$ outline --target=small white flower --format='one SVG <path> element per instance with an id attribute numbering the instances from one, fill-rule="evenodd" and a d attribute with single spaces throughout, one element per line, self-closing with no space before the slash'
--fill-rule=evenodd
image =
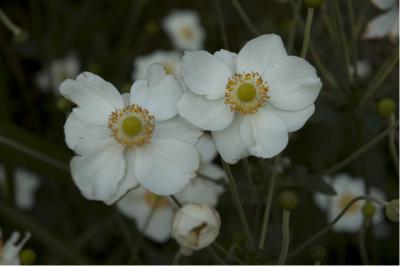
<path id="1" fill-rule="evenodd" d="M 25 244 L 29 239 L 32 235 L 28 232 L 27 231 L 22 239 L 21 238 L 20 233 L 16 231 L 12 233 L 11 237 L 2 245 L 2 234 L 0 229 L 0 265 L 20 265 L 19 254 L 19 253 Z"/>
<path id="2" fill-rule="evenodd" d="M 181 57 L 182 57 L 180 53 L 176 51 L 157 51 L 147 55 L 137 57 L 134 61 L 134 70 L 132 73 L 132 79 L 134 80 L 145 79 L 148 69 L 152 64 L 157 63 L 162 64 L 165 70 L 166 74 L 173 75 L 178 78 L 180 77 L 180 71 Z"/>
<path id="3" fill-rule="evenodd" d="M 362 79 L 364 79 L 368 77 L 371 72 L 371 67 L 370 63 L 366 60 L 359 60 L 356 62 L 357 70 L 357 75 Z M 349 69 L 350 76 L 351 75 L 353 75 L 355 70 L 354 69 L 353 65 L 351 65 Z"/>
<path id="4" fill-rule="evenodd" d="M 364 182 L 359 178 L 353 178 L 346 174 L 342 173 L 332 178 L 326 178 L 329 183 L 330 181 L 337 194 L 336 196 L 330 196 L 317 193 L 314 195 L 314 199 L 319 208 L 325 210 L 329 221 L 332 221 L 347 205 L 352 199 L 358 196 L 365 195 Z M 362 208 L 366 202 L 360 201 L 356 202 L 334 226 L 333 228 L 335 231 L 350 232 L 357 232 L 362 224 L 364 217 L 362 212 Z M 373 223 L 377 224 L 383 220 L 384 216 L 382 212 L 382 208 L 378 205 L 374 203 L 377 210 L 373 218 Z M 383 201 L 385 198 L 384 194 L 379 190 L 375 188 L 370 188 L 370 195 Z"/>
<path id="5" fill-rule="evenodd" d="M 48 69 L 44 69 L 39 72 L 36 77 L 36 81 L 38 85 L 44 92 L 48 92 L 49 89 L 53 91 L 56 95 L 60 94 L 58 88 L 62 81 L 66 79 L 75 78 L 78 74 L 80 70 L 80 61 L 76 55 L 70 55 L 61 59 L 57 59 L 50 62 L 48 66 Z"/>
<path id="6" fill-rule="evenodd" d="M 61 94 L 78 105 L 69 116 L 65 125 L 66 144 L 78 154 L 71 160 L 71 172 L 75 182 L 85 197 L 95 200 L 101 200 L 111 205 L 128 191 L 140 184 L 154 193 L 161 195 L 169 195 L 180 191 L 194 176 L 199 164 L 199 157 L 194 145 L 201 134 L 199 130 L 178 117 L 176 104 L 183 91 L 174 77 L 166 74 L 162 65 L 154 64 L 149 69 L 146 80 L 137 80 L 132 86 L 130 97 L 122 97 L 116 88 L 96 75 L 86 72 L 79 75 L 76 80 L 65 80 L 60 87 Z"/>
<path id="7" fill-rule="evenodd" d="M 200 18 L 196 12 L 188 10 L 182 10 L 178 11 L 174 11 L 165 18 L 163 22 L 163 27 L 169 36 L 173 43 L 177 49 L 186 50 L 190 51 L 195 50 L 202 49 L 205 37 L 205 32 L 200 22 Z"/>
<path id="8" fill-rule="evenodd" d="M 224 50 L 220 50 L 212 55 L 206 51 L 186 52 L 183 58 L 183 78 L 189 89 L 181 98 L 178 104 L 179 114 L 193 124 L 203 129 L 212 131 L 212 135 L 219 153 L 226 162 L 233 163 L 250 155 L 265 158 L 270 158 L 281 152 L 286 146 L 288 142 L 288 133 L 300 129 L 314 112 L 314 102 L 319 94 L 322 84 L 316 73 L 315 69 L 304 59 L 294 56 L 288 56 L 279 35 L 267 34 L 258 37 L 248 42 L 237 54 Z"/>
<path id="9" fill-rule="evenodd" d="M 40 181 L 39 177 L 35 174 L 24 169 L 17 169 L 15 173 L 15 189 L 16 205 L 21 209 L 29 209 L 33 207 L 35 203 L 35 193 L 40 185 Z"/>
<path id="10" fill-rule="evenodd" d="M 393 40 L 398 40 L 398 35 L 399 27 L 398 29 L 399 17 L 399 9 L 398 0 L 371 0 L 372 3 L 378 8 L 386 12 L 371 20 L 368 24 L 363 36 L 366 39 L 378 39 L 382 38 L 387 35 Z"/>
<path id="11" fill-rule="evenodd" d="M 198 250 L 208 246 L 216 239 L 220 231 L 221 221 L 218 212 L 213 208 L 207 205 L 192 204 L 188 204 L 184 206 L 175 214 L 172 227 L 172 235 L 182 248 L 181 252 L 185 255 L 190 255 L 193 250 Z"/>

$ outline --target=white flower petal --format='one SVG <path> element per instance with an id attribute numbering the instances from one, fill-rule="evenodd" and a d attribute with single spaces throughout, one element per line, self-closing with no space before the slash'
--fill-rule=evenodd
<path id="1" fill-rule="evenodd" d="M 217 58 L 221 61 L 225 63 L 229 68 L 232 74 L 236 72 L 236 70 L 237 54 L 223 49 L 217 51 L 212 55 Z"/>
<path id="2" fill-rule="evenodd" d="M 123 146 L 118 144 L 113 139 L 111 141 L 89 154 L 85 154 L 81 156 L 75 156 L 71 161 L 71 171 L 73 179 L 75 183 L 85 197 L 91 200 L 99 200 L 104 201 L 110 204 L 109 200 L 113 198 L 118 188 L 118 184 L 123 178 L 125 171 L 125 161 L 123 155 Z"/>
<path id="3" fill-rule="evenodd" d="M 257 37 L 247 42 L 245 46 L 241 49 L 238 55 L 237 62 L 237 72 L 249 72 L 253 71 L 262 74 L 266 68 L 272 66 L 274 63 L 287 55 L 285 48 L 281 39 L 278 35 L 272 34 L 266 34 Z"/>
<path id="4" fill-rule="evenodd" d="M 240 127 L 240 136 L 252 155 L 264 158 L 270 158 L 280 153 L 286 146 L 288 142 L 288 133 L 285 124 L 276 116 L 272 113 L 262 109 L 256 113 L 245 117 Z"/>
<path id="5" fill-rule="evenodd" d="M 396 4 L 396 0 L 371 0 L 372 3 L 378 8 L 382 10 L 386 10 L 390 8 L 395 6 Z"/>
<path id="6" fill-rule="evenodd" d="M 198 128 L 189 123 L 185 120 L 179 116 L 175 116 L 174 118 L 164 121 L 156 123 L 155 128 L 153 134 L 153 138 L 160 139 L 177 139 L 188 143 L 195 144 L 198 140 L 202 133 L 202 131 Z"/>
<path id="7" fill-rule="evenodd" d="M 185 82 L 192 91 L 199 95 L 204 95 L 207 99 L 214 100 L 222 98 L 224 95 L 226 85 L 229 78 L 232 74 L 228 66 L 206 51 L 197 51 L 195 52 L 185 52 L 183 59 L 183 77 Z"/>
<path id="8" fill-rule="evenodd" d="M 247 148 L 241 139 L 240 134 L 240 125 L 242 121 L 240 117 L 235 117 L 230 125 L 226 129 L 219 131 L 213 131 L 212 136 L 216 145 L 217 149 L 223 160 L 231 164 L 235 163 L 239 160 L 248 156 L 249 152 Z"/>
<path id="9" fill-rule="evenodd" d="M 207 204 L 212 206 L 216 206 L 218 201 L 218 197 L 224 192 L 224 188 L 212 181 L 211 181 L 198 177 L 191 181 L 188 185 L 183 188 L 179 193 L 175 194 L 176 198 L 183 204 L 195 203 L 198 204 Z"/>
<path id="10" fill-rule="evenodd" d="M 193 145 L 176 140 L 168 139 L 153 139 L 152 142 L 138 149 L 134 167 L 137 178 L 140 184 L 152 192 L 159 195 L 170 195 L 179 191 L 188 183 L 190 179 L 194 177 L 194 173 L 197 169 L 199 165 L 199 157 Z"/>
<path id="11" fill-rule="evenodd" d="M 197 150 L 199 153 L 200 158 L 200 162 L 204 163 L 208 163 L 212 161 L 217 155 L 217 152 L 215 144 L 210 135 L 206 134 L 203 134 L 198 141 L 195 146 Z"/>
<path id="12" fill-rule="evenodd" d="M 321 89 L 322 84 L 319 78 L 317 77 L 315 68 L 309 64 L 306 60 L 295 56 L 288 56 L 279 61 L 273 66 L 268 68 L 263 75 L 263 79 L 266 81 L 269 88 L 268 95 L 271 97 L 267 100 L 275 107 L 282 110 L 293 110 L 291 111 L 302 109 L 314 103 Z"/>
<path id="13" fill-rule="evenodd" d="M 313 104 L 309 106 L 304 109 L 296 111 L 286 111 L 280 110 L 276 108 L 269 104 L 268 104 L 263 108 L 266 110 L 273 113 L 275 115 L 283 121 L 286 126 L 288 130 L 288 132 L 292 132 L 297 130 L 304 126 L 306 122 L 314 112 L 315 108 L 314 104 Z"/>
<path id="14" fill-rule="evenodd" d="M 92 125 L 86 122 L 80 120 L 73 111 L 68 117 L 66 122 L 64 126 L 65 136 L 66 142 L 69 148 L 73 150 L 78 154 L 89 153 L 94 150 L 98 149 L 99 146 L 103 145 L 111 139 L 111 132 L 107 126 L 99 125 Z"/>
<path id="15" fill-rule="evenodd" d="M 188 121 L 194 125 L 202 129 L 207 130 L 221 130 L 227 127 L 231 122 L 235 114 L 230 110 L 229 106 L 224 103 L 223 99 L 211 101 L 202 96 L 200 96 L 190 92 L 186 92 L 181 98 L 178 103 L 179 114 Z"/>
<path id="16" fill-rule="evenodd" d="M 60 93 L 68 99 L 77 104 L 78 106 L 73 110 L 79 119 L 83 120 L 94 125 L 107 125 L 109 116 L 114 110 L 123 107 L 123 100 L 117 89 L 110 83 L 104 80 L 100 77 L 94 74 L 88 72 L 84 72 L 78 76 L 76 80 L 65 80 L 60 86 Z"/>
<path id="17" fill-rule="evenodd" d="M 393 8 L 387 12 L 376 17 L 368 23 L 366 30 L 364 33 L 363 38 L 368 39 L 378 39 L 383 37 L 387 35 L 391 30 L 394 31 L 396 26 L 394 25 L 398 23 L 397 17 L 398 19 L 398 10 L 397 8 Z"/>
<path id="18" fill-rule="evenodd" d="M 166 75 L 163 66 L 160 64 L 154 64 L 149 67 L 147 78 L 147 84 L 143 81 L 137 81 L 132 85 L 131 92 L 131 103 L 136 104 L 148 110 L 151 114 L 155 116 L 156 121 L 162 121 L 171 118 L 177 114 L 177 109 L 176 104 L 182 94 L 182 90 L 175 78 L 171 75 Z"/>
<path id="19" fill-rule="evenodd" d="M 203 163 L 205 164 L 200 164 L 200 166 L 198 170 L 199 175 L 216 180 L 227 177 L 226 176 L 225 172 L 222 168 L 215 164 L 209 163 Z"/>

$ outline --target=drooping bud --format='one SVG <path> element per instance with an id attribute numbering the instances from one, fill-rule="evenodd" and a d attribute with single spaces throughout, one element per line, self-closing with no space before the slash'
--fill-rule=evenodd
<path id="1" fill-rule="evenodd" d="M 372 202 L 368 201 L 369 202 L 366 202 L 362 209 L 362 211 L 365 217 L 371 219 L 374 215 L 376 212 L 376 208 L 374 204 Z"/>
<path id="2" fill-rule="evenodd" d="M 215 209 L 207 205 L 201 204 L 188 204 L 184 206 L 175 214 L 172 227 L 172 236 L 184 250 L 183 255 L 190 255 L 193 250 L 198 250 L 208 246 L 213 242 L 219 234 L 221 223 L 219 214 Z"/>
<path id="3" fill-rule="evenodd" d="M 399 222 L 399 201 L 400 200 L 396 199 L 391 201 L 386 205 L 385 210 L 385 212 L 388 219 L 394 222 Z"/>
<path id="4" fill-rule="evenodd" d="M 298 199 L 297 194 L 292 191 L 287 191 L 289 190 L 281 192 L 278 198 L 279 204 L 281 208 L 285 210 L 290 211 L 296 208 L 298 204 Z"/>
<path id="5" fill-rule="evenodd" d="M 31 249 L 23 249 L 20 254 L 19 257 L 20 257 L 20 261 L 22 265 L 31 265 L 35 263 L 36 259 L 36 253 Z"/>

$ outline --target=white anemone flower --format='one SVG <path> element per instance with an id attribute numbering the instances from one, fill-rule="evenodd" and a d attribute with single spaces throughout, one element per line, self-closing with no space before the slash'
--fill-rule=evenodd
<path id="1" fill-rule="evenodd" d="M 384 37 L 387 35 L 393 40 L 398 40 L 399 24 L 399 7 L 398 0 L 370 0 L 374 5 L 381 10 L 386 12 L 376 17 L 369 22 L 363 36 L 366 39 L 379 39 Z"/>
<path id="2" fill-rule="evenodd" d="M 186 52 L 183 58 L 183 78 L 190 91 L 185 92 L 178 104 L 179 114 L 193 124 L 203 129 L 212 131 L 212 135 L 219 153 L 226 162 L 233 163 L 250 155 L 265 158 L 270 158 L 281 152 L 286 146 L 288 142 L 288 133 L 300 129 L 314 112 L 314 103 L 320 91 L 322 84 L 313 66 L 303 59 L 295 56 L 288 56 L 280 37 L 274 34 L 266 34 L 251 40 L 242 48 L 238 54 L 223 50 L 211 54 L 205 51 Z"/>
<path id="3" fill-rule="evenodd" d="M 359 178 L 353 178 L 347 174 L 342 173 L 332 178 L 326 178 L 326 180 L 332 184 L 337 194 L 336 196 L 325 195 L 318 193 L 314 194 L 314 199 L 319 208 L 325 211 L 329 221 L 332 221 L 347 205 L 353 198 L 366 194 L 363 180 Z M 334 226 L 333 228 L 335 231 L 346 232 L 350 233 L 359 231 L 364 219 L 364 215 L 362 212 L 362 208 L 366 202 L 359 201 L 354 204 L 350 208 Z M 376 224 L 380 223 L 384 218 L 383 210 L 375 203 L 373 203 L 377 209 L 377 210 L 373 217 L 372 222 Z M 381 200 L 385 200 L 384 194 L 379 190 L 375 188 L 370 188 L 370 195 Z"/>
<path id="4" fill-rule="evenodd" d="M 20 265 L 19 254 L 21 250 L 31 236 L 30 232 L 26 232 L 22 239 L 19 232 L 13 232 L 10 238 L 3 244 L 2 241 L 2 234 L 0 229 L 0 265 Z"/>
<path id="5" fill-rule="evenodd" d="M 148 69 L 152 64 L 157 63 L 162 64 L 165 70 L 166 74 L 173 75 L 177 78 L 181 77 L 180 76 L 181 53 L 174 51 L 163 51 L 159 50 L 154 52 L 150 54 L 137 57 L 134 61 L 134 69 L 132 73 L 132 79 L 134 80 L 145 79 Z"/>
<path id="6" fill-rule="evenodd" d="M 166 32 L 174 45 L 177 49 L 193 51 L 194 50 L 202 49 L 205 38 L 205 32 L 200 22 L 200 19 L 198 15 L 195 11 L 187 10 L 177 10 L 170 13 L 163 21 L 163 27 Z"/>
<path id="7" fill-rule="evenodd" d="M 371 67 L 370 63 L 366 60 L 357 60 L 356 62 L 357 72 L 357 76 L 361 78 L 362 79 L 366 79 L 369 75 L 371 72 Z M 349 69 L 350 76 L 351 75 L 353 75 L 355 70 L 352 64 Z"/>
<path id="8" fill-rule="evenodd" d="M 48 68 L 43 69 L 37 74 L 36 78 L 36 82 L 41 89 L 45 92 L 52 90 L 57 96 L 59 93 L 59 89 L 58 91 L 59 86 L 65 79 L 69 79 L 74 78 L 79 74 L 80 70 L 80 63 L 79 58 L 75 55 L 71 54 L 63 58 L 54 60 L 49 63 Z"/>
<path id="9" fill-rule="evenodd" d="M 27 169 L 22 169 L 18 168 L 15 173 L 15 189 L 16 205 L 21 209 L 29 209 L 33 207 L 35 203 L 35 194 L 40 185 L 40 181 L 39 177 L 35 174 L 26 170 Z"/>
<path id="10" fill-rule="evenodd" d="M 181 247 L 181 253 L 184 255 L 190 255 L 194 250 L 198 250 L 209 246 L 217 237 L 219 235 L 221 223 L 220 216 L 216 210 L 208 205 L 200 204 L 188 204 L 184 206 L 175 214 L 172 227 L 172 235 Z"/>
<path id="11" fill-rule="evenodd" d="M 71 170 L 73 179 L 85 197 L 94 200 L 101 200 L 108 204 L 112 204 L 132 188 L 141 185 L 155 194 L 168 195 L 178 192 L 195 176 L 195 172 L 199 166 L 199 157 L 194 146 L 202 132 L 178 117 L 176 104 L 183 91 L 174 77 L 166 74 L 162 65 L 154 64 L 149 68 L 147 79 L 134 82 L 131 89 L 130 97 L 123 98 L 115 87 L 98 76 L 91 73 L 85 72 L 79 75 L 76 80 L 65 80 L 60 87 L 61 94 L 78 105 L 69 116 L 65 125 L 66 144 L 78 154 L 71 160 Z"/>

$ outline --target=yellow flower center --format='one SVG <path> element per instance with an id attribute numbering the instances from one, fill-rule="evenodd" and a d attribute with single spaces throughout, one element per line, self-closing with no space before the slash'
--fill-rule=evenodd
<path id="1" fill-rule="evenodd" d="M 141 121 L 138 117 L 134 116 L 131 116 L 124 118 L 122 124 L 122 129 L 124 132 L 126 134 L 130 136 L 134 136 L 141 132 L 143 128 L 142 122 Z"/>
<path id="2" fill-rule="evenodd" d="M 190 27 L 185 26 L 181 28 L 180 32 L 184 39 L 188 40 L 192 40 L 194 36 L 193 32 Z"/>
<path id="3" fill-rule="evenodd" d="M 350 202 L 354 197 L 351 193 L 345 193 L 341 195 L 340 195 L 338 200 L 338 204 L 340 208 L 340 209 L 344 209 Z M 356 202 L 348 209 L 347 213 L 349 214 L 353 214 L 359 210 L 359 206 L 358 202 Z"/>
<path id="4" fill-rule="evenodd" d="M 152 208 L 163 208 L 169 205 L 170 204 L 169 200 L 165 197 L 159 196 L 147 190 L 144 196 L 146 203 Z"/>
<path id="5" fill-rule="evenodd" d="M 172 65 L 168 63 L 164 63 L 166 64 L 163 64 L 163 68 L 164 68 L 166 74 L 171 75 L 175 74 L 174 73 L 174 69 Z"/>
<path id="6" fill-rule="evenodd" d="M 251 72 L 247 73 L 237 73 L 230 77 L 226 85 L 224 103 L 230 105 L 231 111 L 236 111 L 243 115 L 252 114 L 257 112 L 260 107 L 264 105 L 269 97 L 267 93 L 268 93 L 268 87 L 261 77 L 259 73 L 255 72 Z"/>
<path id="7" fill-rule="evenodd" d="M 111 133 L 115 140 L 119 143 L 131 149 L 137 148 L 142 146 L 150 142 L 154 128 L 154 116 L 150 114 L 147 110 L 139 106 L 134 104 L 135 105 L 130 105 L 122 109 L 115 110 L 109 117 L 108 126 L 112 133 Z"/>

